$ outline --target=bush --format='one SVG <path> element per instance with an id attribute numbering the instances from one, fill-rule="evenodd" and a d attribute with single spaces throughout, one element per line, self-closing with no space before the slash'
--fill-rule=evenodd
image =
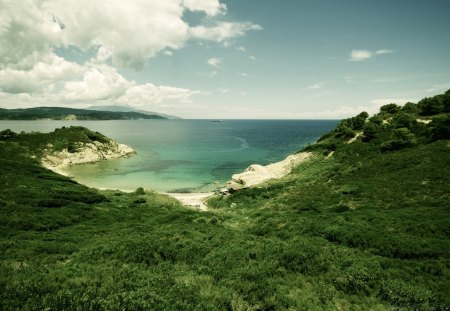
<path id="1" fill-rule="evenodd" d="M 368 142 L 375 138 L 379 130 L 379 128 L 375 123 L 371 122 L 368 122 L 364 127 L 363 132 L 363 136 L 362 140 L 365 142 Z"/>
<path id="2" fill-rule="evenodd" d="M 11 140 L 15 138 L 18 134 L 9 129 L 7 129 L 0 132 L 0 140 Z"/>
<path id="3" fill-rule="evenodd" d="M 401 110 L 406 113 L 413 114 L 417 114 L 419 111 L 419 109 L 417 105 L 411 102 L 407 102 L 402 108 Z"/>
<path id="4" fill-rule="evenodd" d="M 415 144 L 417 141 L 414 134 L 408 129 L 406 128 L 399 128 L 394 131 L 395 139 L 392 139 L 387 141 L 381 145 L 381 150 L 384 151 L 394 151 L 402 149 L 406 147 L 409 147 Z"/>
<path id="5" fill-rule="evenodd" d="M 438 95 L 431 98 L 425 98 L 418 102 L 418 107 L 420 111 L 420 114 L 424 116 L 428 116 L 438 114 L 444 111 L 443 95 L 442 97 Z"/>
<path id="6" fill-rule="evenodd" d="M 400 111 L 400 106 L 394 103 L 390 103 L 392 104 L 383 105 L 385 106 L 380 107 L 380 112 L 382 112 L 390 114 L 394 114 Z"/>
<path id="7" fill-rule="evenodd" d="M 431 129 L 432 127 L 431 133 L 433 141 L 434 140 L 446 139 L 450 139 L 450 115 L 447 115 L 442 117 L 434 118 L 430 125 Z"/>
<path id="8" fill-rule="evenodd" d="M 144 191 L 143 187 L 140 187 L 136 189 L 134 193 L 134 194 L 139 195 L 145 195 L 145 189 Z"/>

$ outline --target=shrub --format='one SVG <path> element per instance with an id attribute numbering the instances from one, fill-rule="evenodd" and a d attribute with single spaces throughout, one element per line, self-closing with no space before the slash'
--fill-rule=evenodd
<path id="1" fill-rule="evenodd" d="M 430 98 L 425 98 L 418 102 L 418 107 L 420 111 L 420 114 L 424 116 L 428 116 L 438 114 L 444 111 L 443 95 L 442 97 L 438 95 Z"/>
<path id="2" fill-rule="evenodd" d="M 402 149 L 406 147 L 409 147 L 415 144 L 417 141 L 414 134 L 408 129 L 406 128 L 399 128 L 394 131 L 395 139 L 392 139 L 387 141 L 381 145 L 381 150 L 384 151 L 394 151 Z"/>
<path id="3" fill-rule="evenodd" d="M 419 109 L 417 105 L 411 102 L 407 102 L 401 109 L 403 112 L 413 114 L 417 114 L 419 111 Z"/>
<path id="4" fill-rule="evenodd" d="M 15 138 L 18 134 L 9 129 L 7 129 L 0 132 L 0 140 L 11 140 Z"/>
<path id="5" fill-rule="evenodd" d="M 432 139 L 435 140 L 446 139 L 450 139 L 450 116 L 448 115 L 442 117 L 434 118 L 430 125 L 432 129 L 431 131 Z"/>
<path id="6" fill-rule="evenodd" d="M 396 104 L 394 103 L 390 103 L 392 104 L 383 105 L 385 106 L 380 107 L 380 112 L 382 112 L 390 114 L 394 114 L 400 111 L 400 107 Z"/>
<path id="7" fill-rule="evenodd" d="M 139 187 L 135 190 L 134 194 L 139 195 L 144 195 L 145 193 L 145 189 L 144 191 L 143 187 Z"/>
<path id="8" fill-rule="evenodd" d="M 379 128 L 375 123 L 371 122 L 368 122 L 364 127 L 363 132 L 363 136 L 362 140 L 365 142 L 368 142 L 375 138 L 378 132 Z"/>

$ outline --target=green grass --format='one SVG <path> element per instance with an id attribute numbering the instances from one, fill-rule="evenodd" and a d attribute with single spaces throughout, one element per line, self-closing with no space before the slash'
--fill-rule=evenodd
<path id="1" fill-rule="evenodd" d="M 375 124 L 370 141 L 364 134 L 351 144 L 346 143 L 349 133 L 371 122 L 351 119 L 323 138 L 318 144 L 308 147 L 316 154 L 286 177 L 257 187 L 239 191 L 229 196 L 209 200 L 210 212 L 200 212 L 188 209 L 169 197 L 137 189 L 133 194 L 91 189 L 42 168 L 30 156 L 33 150 L 58 138 L 59 134 L 27 134 L 0 142 L 0 310 L 74 309 L 79 310 L 356 310 L 448 310 L 450 306 L 450 209 L 448 187 L 450 183 L 449 141 L 446 137 L 445 121 L 424 126 L 411 122 L 408 129 L 414 136 L 414 142 L 387 151 L 381 145 L 391 139 L 409 139 L 395 133 L 404 123 Z M 85 128 L 68 129 L 68 144 L 87 139 Z M 379 118 L 394 118 L 399 109 L 388 106 L 385 111 Z M 440 138 L 431 135 L 438 127 Z"/>

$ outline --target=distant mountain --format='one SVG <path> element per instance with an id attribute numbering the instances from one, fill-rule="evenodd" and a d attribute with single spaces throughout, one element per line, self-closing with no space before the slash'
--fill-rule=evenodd
<path id="1" fill-rule="evenodd" d="M 144 110 L 139 110 L 126 106 L 112 105 L 108 105 L 110 106 L 91 106 L 86 109 L 91 110 L 103 111 L 124 112 L 135 112 L 145 114 L 154 115 L 158 115 L 168 119 L 182 119 L 179 117 L 161 113 L 148 111 Z"/>
<path id="2" fill-rule="evenodd" d="M 82 109 L 78 109 L 59 107 L 35 107 L 37 108 L 15 109 L 0 109 L 0 120 L 38 120 L 42 119 L 59 120 L 122 120 L 145 119 L 169 119 L 159 114 L 143 113 L 132 111 L 105 111 Z"/>

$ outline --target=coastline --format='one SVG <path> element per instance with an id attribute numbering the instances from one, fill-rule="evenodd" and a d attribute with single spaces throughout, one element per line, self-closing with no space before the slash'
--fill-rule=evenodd
<path id="1" fill-rule="evenodd" d="M 85 163 L 90 163 L 122 157 L 127 157 L 137 152 L 127 145 L 119 144 L 112 139 L 108 144 L 103 144 L 98 142 L 83 145 L 80 150 L 74 153 L 70 153 L 67 149 L 57 152 L 48 152 L 41 160 L 41 165 L 60 175 L 71 177 L 65 170 L 68 166 Z M 232 175 L 231 180 L 225 183 L 224 189 L 231 190 L 238 190 L 257 186 L 271 180 L 275 180 L 285 176 L 291 172 L 294 167 L 310 158 L 312 154 L 311 152 L 300 152 L 290 155 L 280 161 L 263 166 L 259 164 L 252 164 L 241 173 Z M 166 192 L 158 192 L 161 194 L 169 196 L 177 200 L 185 206 L 193 208 L 202 211 L 209 210 L 205 200 L 217 194 L 211 191 L 209 192 L 192 192 L 188 193 Z M 115 190 L 129 193 L 134 191 L 132 190 L 103 188 L 97 188 L 100 190 Z"/>

